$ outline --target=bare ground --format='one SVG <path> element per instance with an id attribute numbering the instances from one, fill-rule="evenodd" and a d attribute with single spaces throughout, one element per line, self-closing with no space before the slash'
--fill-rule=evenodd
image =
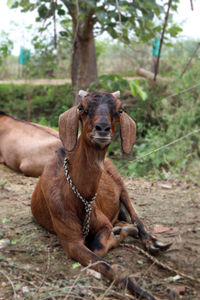
<path id="1" fill-rule="evenodd" d="M 114 299 L 130 299 L 127 292 L 115 288 L 103 279 L 96 278 L 81 266 L 75 267 L 74 261 L 66 258 L 64 251 L 56 236 L 49 233 L 33 221 L 30 209 L 30 198 L 37 179 L 21 175 L 10 170 L 6 166 L 0 165 L 0 299 Z M 152 182 L 142 179 L 126 179 L 126 184 L 137 211 L 140 216 L 147 226 L 150 232 L 163 241 L 173 241 L 173 246 L 166 252 L 159 254 L 158 260 L 172 269 L 170 271 L 160 266 L 154 261 L 147 257 L 136 248 L 130 247 L 134 245 L 141 247 L 140 241 L 136 239 L 129 239 L 124 247 L 119 247 L 110 251 L 105 258 L 108 262 L 115 264 L 121 264 L 126 270 L 129 275 L 137 280 L 138 284 L 160 299 L 200 299 L 200 192 L 200 188 L 192 184 L 176 182 L 170 182 L 166 184 L 162 182 Z M 189 280 L 183 273 L 191 277 Z"/>

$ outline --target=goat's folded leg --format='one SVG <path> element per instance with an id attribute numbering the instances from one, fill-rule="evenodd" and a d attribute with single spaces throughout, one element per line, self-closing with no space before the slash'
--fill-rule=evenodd
<path id="1" fill-rule="evenodd" d="M 164 251 L 168 249 L 171 245 L 173 243 L 164 243 L 160 242 L 155 238 L 150 235 L 145 231 L 144 226 L 142 223 L 138 223 L 137 228 L 137 230 L 135 226 L 136 225 L 126 223 L 124 224 L 120 224 L 120 223 L 113 227 L 113 233 L 120 236 L 120 242 L 125 240 L 126 236 L 131 236 L 135 238 L 139 238 L 141 239 L 143 244 L 147 251 L 151 253 L 151 254 L 155 254 L 159 252 L 160 251 Z"/>
<path id="2" fill-rule="evenodd" d="M 112 232 L 116 235 L 120 235 L 120 241 L 126 240 L 124 239 L 128 236 L 130 236 L 135 238 L 139 238 L 138 233 L 138 231 L 135 225 L 133 224 L 127 223 L 117 222 L 114 226 L 112 230 Z"/>
<path id="3" fill-rule="evenodd" d="M 172 243 L 173 242 L 163 243 L 161 242 L 147 232 L 142 221 L 140 220 L 135 211 L 131 206 L 131 217 L 132 225 L 132 229 L 130 224 L 122 230 L 115 228 L 113 232 L 116 234 L 118 230 L 119 233 L 120 231 L 120 236 L 125 236 L 123 237 L 130 236 L 137 237 L 137 234 L 135 234 L 135 228 L 133 224 L 137 225 L 138 235 L 147 251 L 152 254 L 155 254 L 161 251 L 165 251 L 171 247 Z"/>
<path id="4" fill-rule="evenodd" d="M 111 175 L 113 179 L 117 184 L 119 186 L 121 186 L 121 191 L 120 200 L 121 206 L 120 213 L 122 218 L 119 218 L 122 220 L 126 222 L 130 222 L 137 225 L 138 233 L 146 250 L 150 252 L 151 253 L 155 254 L 160 251 L 164 251 L 168 249 L 172 244 L 171 242 L 167 243 L 163 243 L 158 241 L 158 240 L 147 233 L 142 222 L 139 218 L 134 208 L 131 200 L 128 194 L 127 190 L 123 181 L 119 174 L 116 170 L 113 164 L 108 158 L 105 162 L 105 167 L 109 175 Z M 112 231 L 116 234 L 117 231 Z M 124 208 L 122 212 L 122 207 Z"/>
<path id="5" fill-rule="evenodd" d="M 109 250 L 109 249 L 114 248 L 118 246 L 120 242 L 120 239 L 112 233 L 112 225 L 105 225 L 96 235 L 93 241 L 89 244 L 89 248 L 96 254 L 100 256 L 102 256 L 106 254 Z"/>

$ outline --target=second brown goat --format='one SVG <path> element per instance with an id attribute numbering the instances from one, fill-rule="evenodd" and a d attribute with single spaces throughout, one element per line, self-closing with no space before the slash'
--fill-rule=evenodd
<path id="1" fill-rule="evenodd" d="M 163 244 L 147 233 L 142 222 L 137 215 L 133 207 L 122 179 L 115 169 L 111 161 L 105 157 L 108 147 L 112 140 L 117 122 L 120 122 L 121 143 L 124 153 L 130 153 L 136 137 L 136 124 L 123 110 L 118 91 L 112 94 L 80 91 L 81 100 L 79 105 L 72 108 L 62 114 L 59 119 L 59 135 L 64 147 L 59 149 L 54 157 L 45 167 L 32 196 L 31 207 L 35 219 L 48 230 L 57 234 L 65 250 L 67 257 L 75 260 L 86 266 L 92 263 L 91 268 L 101 273 L 107 278 L 128 288 L 131 293 L 141 299 L 156 299 L 136 285 L 133 280 L 125 276 L 117 276 L 115 268 L 99 257 L 106 254 L 110 248 L 116 247 L 128 235 L 134 234 L 134 227 L 130 224 L 121 225 L 120 221 L 127 221 L 126 214 L 128 214 L 132 223 L 136 224 L 139 236 L 146 249 L 151 252 L 168 249 L 171 243 Z M 79 121 L 82 128 L 80 136 L 78 136 Z M 122 208 L 127 211 L 121 215 Z"/>

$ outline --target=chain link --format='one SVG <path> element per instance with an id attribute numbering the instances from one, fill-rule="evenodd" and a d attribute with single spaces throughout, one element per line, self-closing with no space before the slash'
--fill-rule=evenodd
<path id="1" fill-rule="evenodd" d="M 68 160 L 65 156 L 64 161 L 64 169 L 66 178 L 72 190 L 78 199 L 80 199 L 84 205 L 85 213 L 85 218 L 83 224 L 83 235 L 84 239 L 86 238 L 89 233 L 90 222 L 90 218 L 92 209 L 92 204 L 95 200 L 97 196 L 97 192 L 91 199 L 91 201 L 86 200 L 80 193 L 73 183 L 71 179 L 69 173 L 68 164 Z"/>

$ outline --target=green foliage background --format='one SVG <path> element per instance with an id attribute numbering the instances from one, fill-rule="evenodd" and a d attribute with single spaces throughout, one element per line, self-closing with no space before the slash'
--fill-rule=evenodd
<path id="1" fill-rule="evenodd" d="M 109 44 L 106 40 L 106 47 L 104 42 L 98 42 L 97 48 L 98 52 L 98 61 L 101 66 L 101 74 L 98 81 L 91 84 L 89 90 L 106 91 L 111 92 L 121 90 L 121 97 L 125 110 L 135 121 L 137 125 L 137 139 L 131 155 L 125 156 L 120 152 L 120 138 L 119 129 L 108 153 L 113 159 L 117 168 L 122 174 L 134 177 L 137 176 L 150 177 L 154 179 L 162 178 L 167 180 L 171 179 L 192 180 L 200 185 L 199 173 L 200 165 L 200 141 L 199 134 L 194 134 L 171 146 L 136 161 L 133 160 L 141 157 L 154 150 L 200 128 L 200 92 L 199 71 L 200 67 L 199 52 L 193 60 L 185 74 L 180 79 L 180 75 L 197 44 L 194 40 L 177 43 L 170 48 L 164 47 L 160 67 L 160 76 L 167 78 L 167 83 L 155 85 L 136 75 L 136 68 L 143 67 L 150 70 L 151 58 L 150 46 L 138 43 L 129 48 L 120 44 Z M 71 84 L 59 85 L 44 85 L 36 86 L 24 85 L 0 84 L 0 109 L 26 121 L 27 115 L 27 101 L 31 99 L 31 120 L 48 126 L 57 127 L 58 117 L 61 113 L 71 107 L 73 99 Z M 119 73 L 113 72 L 112 54 L 120 61 L 124 56 L 129 64 L 129 70 L 125 65 L 123 69 L 116 69 Z M 133 79 L 126 80 L 126 75 L 133 75 Z M 107 58 L 111 57 L 110 64 Z M 102 74 L 105 70 L 107 74 Z M 112 66 L 110 70 L 108 65 Z"/>
<path id="2" fill-rule="evenodd" d="M 37 85 L 39 86 L 22 85 L 0 84 L 0 102 L 1 104 L 0 109 L 17 117 L 25 121 L 27 117 L 27 106 L 28 98 L 30 98 L 31 104 L 31 118 L 33 122 L 38 122 L 44 125 L 55 127 L 59 126 L 58 125 L 58 118 L 60 114 L 71 107 L 73 103 L 72 98 L 72 89 L 71 84 L 59 85 Z"/>

